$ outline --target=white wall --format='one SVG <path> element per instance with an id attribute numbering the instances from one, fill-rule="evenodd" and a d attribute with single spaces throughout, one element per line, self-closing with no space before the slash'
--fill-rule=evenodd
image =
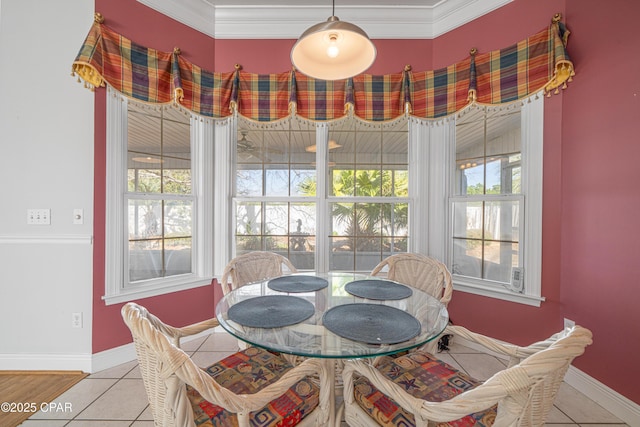
<path id="1" fill-rule="evenodd" d="M 0 369 L 90 369 L 91 342 L 92 284 L 93 162 L 94 96 L 70 75 L 72 63 L 93 21 L 93 0 L 61 0 L 53 2 L 34 0 L 0 0 L 0 345 Z M 26 225 L 27 208 L 51 208 L 51 225 Z M 75 311 L 83 313 L 84 328 L 72 328 L 72 315 Z M 73 225 L 73 211 L 76 207 L 84 209 L 84 224 Z"/>

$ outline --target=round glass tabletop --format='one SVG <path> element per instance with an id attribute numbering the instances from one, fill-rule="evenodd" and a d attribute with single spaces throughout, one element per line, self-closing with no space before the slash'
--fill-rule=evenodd
<path id="1" fill-rule="evenodd" d="M 346 285 L 355 280 L 369 279 L 369 276 L 350 273 L 315 274 L 328 281 L 328 286 L 317 291 L 289 293 L 273 290 L 268 286 L 269 280 L 249 284 L 232 291 L 220 300 L 216 308 L 216 315 L 222 327 L 237 338 L 252 345 L 274 351 L 301 356 L 323 358 L 349 358 L 372 357 L 396 353 L 423 345 L 439 336 L 448 323 L 448 313 L 446 307 L 437 299 L 415 288 L 410 288 L 413 292 L 405 298 L 388 300 L 368 299 L 353 295 L 345 290 Z M 348 304 L 370 304 L 383 305 L 397 309 L 414 318 L 419 326 L 417 334 L 411 338 L 397 342 L 393 338 L 384 340 L 391 343 L 372 344 L 360 339 L 354 328 L 358 327 L 358 322 L 353 323 L 353 315 L 345 316 L 345 322 L 351 322 L 348 333 L 337 334 L 323 326 L 323 316 L 332 308 Z M 251 299 L 274 295 L 287 295 L 307 301 L 313 305 L 314 313 L 303 321 L 282 327 L 250 327 L 233 320 L 233 308 L 231 319 L 228 312 L 235 305 Z M 333 316 L 331 329 L 340 333 L 339 320 Z M 362 324 L 362 330 L 371 333 L 371 323 Z M 384 321 L 394 322 L 393 318 L 376 320 L 385 329 Z M 259 305 L 260 299 L 246 306 Z M 363 316 L 364 322 L 371 317 Z M 314 273 L 299 273 L 306 276 Z M 265 325 L 272 323 L 265 319 Z"/>

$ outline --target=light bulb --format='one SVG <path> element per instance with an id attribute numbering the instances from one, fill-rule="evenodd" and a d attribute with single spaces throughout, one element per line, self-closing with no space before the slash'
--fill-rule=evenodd
<path id="1" fill-rule="evenodd" d="M 339 53 L 339 49 L 337 45 L 337 41 L 338 37 L 337 34 L 331 34 L 329 37 L 329 46 L 327 49 L 327 55 L 332 58 L 333 58 L 337 57 Z"/>

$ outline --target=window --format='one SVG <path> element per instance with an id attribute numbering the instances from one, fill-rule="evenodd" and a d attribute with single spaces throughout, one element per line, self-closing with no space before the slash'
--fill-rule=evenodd
<path id="1" fill-rule="evenodd" d="M 245 120 L 240 120 L 237 143 L 235 248 L 237 254 L 258 250 L 275 252 L 289 258 L 298 270 L 315 270 L 315 259 L 317 210 L 316 185 L 317 181 L 315 152 L 309 147 L 315 147 L 315 125 L 295 120 L 289 120 L 264 128 L 258 127 Z"/>
<path id="2" fill-rule="evenodd" d="M 409 238 L 408 225 L 409 216 L 408 143 L 407 121 L 403 120 L 386 126 L 366 124 L 355 120 L 348 120 L 329 127 L 328 151 L 329 189 L 328 205 L 330 214 L 329 246 L 331 255 L 329 266 L 330 271 L 371 271 L 380 261 L 393 253 L 407 251 Z"/>
<path id="3" fill-rule="evenodd" d="M 239 119 L 237 141 L 235 191 L 235 254 L 256 250 L 267 250 L 287 256 L 299 270 L 338 271 L 369 271 L 390 253 L 407 251 L 409 239 L 408 224 L 409 208 L 408 187 L 408 135 L 406 118 L 390 124 L 370 124 L 351 118 L 328 124 L 317 124 L 299 119 L 291 119 L 266 126 Z"/>
<path id="4" fill-rule="evenodd" d="M 521 253 L 519 244 L 522 239 L 522 222 L 521 207 L 523 203 L 521 188 L 521 119 L 519 110 L 489 112 L 484 109 L 471 111 L 456 122 L 456 160 L 454 193 L 451 202 L 453 220 L 452 235 L 453 244 L 452 259 L 452 274 L 493 281 L 510 286 L 512 269 L 519 269 L 522 265 Z"/>
<path id="5" fill-rule="evenodd" d="M 125 196 L 128 207 L 128 245 L 127 252 L 129 283 L 134 284 L 152 279 L 192 273 L 193 210 L 195 198 L 192 191 L 191 167 L 190 132 L 189 118 L 177 110 L 169 108 L 152 111 L 131 102 L 128 106 L 128 125 L 127 152 L 128 186 Z"/>
<path id="6" fill-rule="evenodd" d="M 462 289 L 477 293 L 502 294 L 506 299 L 527 300 L 535 305 L 540 303 L 540 275 L 542 180 L 542 100 L 534 98 L 532 102 L 501 107 L 471 107 L 458 115 L 455 124 L 455 154 L 452 161 L 452 187 L 449 202 L 450 225 L 449 250 L 449 266 L 456 282 Z"/>
<path id="7" fill-rule="evenodd" d="M 219 159 L 229 158 L 235 166 L 229 192 L 234 203 L 228 224 L 234 224 L 228 245 L 237 254 L 254 250 L 270 250 L 287 256 L 299 270 L 369 272 L 382 259 L 396 252 L 418 252 L 443 260 L 452 272 L 456 290 L 538 306 L 541 301 L 541 273 L 543 98 L 539 93 L 525 101 L 497 107 L 473 105 L 453 117 L 437 120 L 405 119 L 383 123 L 366 123 L 352 117 L 326 123 L 312 123 L 296 117 L 276 123 L 257 123 L 239 118 L 227 138 L 236 138 L 236 153 Z M 520 282 L 512 280 L 514 273 L 520 276 Z M 216 159 L 219 169 L 226 166 Z M 220 198 L 219 207 L 227 202 Z"/>
<path id="8" fill-rule="evenodd" d="M 210 208 L 212 196 L 212 185 L 205 177 L 204 169 L 213 167 L 212 153 L 213 139 L 205 140 L 213 133 L 200 130 L 212 126 L 172 106 L 157 107 L 134 102 L 111 93 L 108 99 L 107 170 L 107 243 L 105 301 L 112 303 L 169 292 L 210 283 L 212 277 L 211 270 L 211 238 L 202 235 L 201 231 L 211 229 Z"/>
<path id="9" fill-rule="evenodd" d="M 455 289 L 535 305 L 543 301 L 540 290 L 541 260 L 543 98 L 536 94 L 525 102 L 497 107 L 473 105 L 451 118 L 434 121 L 404 118 L 384 123 L 366 123 L 352 117 L 321 124 L 295 117 L 268 124 L 235 117 L 220 121 L 206 120 L 171 106 L 157 107 L 130 101 L 109 89 L 107 127 L 107 193 L 105 299 L 108 304 L 209 284 L 215 271 L 219 275 L 231 256 L 254 250 L 268 250 L 286 255 L 299 270 L 369 272 L 382 259 L 396 252 L 417 251 L 445 261 L 453 273 Z M 515 272 L 521 277 L 520 283 L 513 280 Z M 218 250 L 213 251 L 214 236 Z"/>

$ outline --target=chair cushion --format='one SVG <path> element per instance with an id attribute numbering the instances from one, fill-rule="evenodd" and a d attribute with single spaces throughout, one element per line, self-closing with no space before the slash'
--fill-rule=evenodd
<path id="1" fill-rule="evenodd" d="M 445 401 L 465 391 L 477 387 L 481 382 L 459 371 L 442 361 L 427 353 L 417 351 L 398 358 L 385 357 L 380 360 L 378 366 L 379 371 L 390 380 L 397 384 L 414 397 L 434 402 Z M 380 424 L 384 426 L 415 426 L 415 419 L 413 415 L 401 407 L 391 398 L 383 394 L 377 389 L 364 377 L 357 377 L 354 382 L 354 392 L 355 400 L 361 408 Z M 436 424 L 440 427 L 450 426 L 455 427 L 483 427 L 492 425 L 496 416 L 496 406 L 489 410 L 469 415 L 459 420 Z"/>
<path id="2" fill-rule="evenodd" d="M 234 354 L 210 366 L 206 370 L 220 385 L 238 394 L 253 394 L 275 382 L 285 373 L 292 368 L 291 364 L 281 357 L 262 349 L 251 347 L 243 351 Z M 284 425 L 291 426 L 296 424 L 316 407 L 319 401 L 319 387 L 308 378 L 304 378 L 295 384 L 281 396 L 260 410 L 250 413 L 251 425 L 263 427 Z M 191 387 L 187 385 L 187 394 L 192 404 L 196 426 L 219 427 L 238 426 L 237 416 L 212 403 L 204 400 L 200 394 Z"/>

